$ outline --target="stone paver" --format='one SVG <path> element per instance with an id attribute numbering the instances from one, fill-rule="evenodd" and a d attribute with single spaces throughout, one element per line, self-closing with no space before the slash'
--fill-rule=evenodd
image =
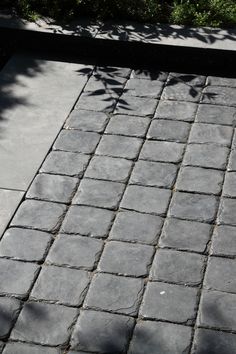
<path id="1" fill-rule="evenodd" d="M 58 136 L 49 146 L 47 139 L 41 142 L 50 149 L 37 164 L 39 172 L 31 178 L 31 187 L 6 191 L 0 181 L 0 261 L 0 352 L 8 354 L 120 354 L 236 354 L 236 312 L 235 308 L 236 294 L 235 267 L 236 245 L 236 136 L 235 131 L 236 79 L 181 73 L 172 73 L 114 67 L 82 65 L 78 77 L 78 94 L 60 122 L 60 129 L 53 123 L 52 132 L 48 132 L 48 122 L 42 125 L 46 136 Z M 64 90 L 62 85 L 56 91 L 52 101 L 59 100 Z M 30 160 L 25 164 L 21 156 L 22 166 L 31 165 Z M 17 168 L 12 178 L 15 182 L 18 172 Z M 71 94 L 67 88 L 66 101 Z"/>

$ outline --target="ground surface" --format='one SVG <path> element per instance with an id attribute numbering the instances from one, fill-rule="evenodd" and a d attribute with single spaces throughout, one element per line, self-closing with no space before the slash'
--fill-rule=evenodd
<path id="1" fill-rule="evenodd" d="M 28 172 L 18 174 L 24 188 L 13 188 L 4 184 L 1 188 L 0 220 L 7 228 L 0 241 L 0 348 L 3 354 L 116 353 L 143 354 L 177 354 L 184 353 L 207 354 L 236 354 L 236 262 L 236 138 L 235 134 L 236 112 L 236 79 L 226 79 L 218 77 L 136 70 L 126 68 L 98 67 L 72 64 L 79 78 L 78 83 L 74 81 L 71 88 L 74 94 L 77 85 L 77 100 L 74 106 L 69 101 L 63 128 L 58 124 L 44 147 L 48 154 L 36 156 L 40 171 L 23 156 L 19 168 L 16 162 L 16 173 L 26 163 Z M 65 77 L 58 85 L 58 94 L 63 93 L 53 106 L 64 107 L 62 103 L 68 93 Z M 51 100 L 38 100 L 38 85 L 28 108 L 31 113 Z M 22 117 L 22 106 L 16 105 L 1 109 L 5 119 L 13 109 L 15 122 L 18 114 Z M 26 124 L 30 124 L 30 115 L 24 114 L 29 120 L 18 126 L 18 134 L 27 141 Z M 32 80 L 17 84 L 32 93 L 35 76 L 31 75 Z M 37 71 L 36 78 L 48 79 L 47 72 Z M 47 135 L 52 123 L 49 118 L 44 122 Z M 6 195 L 13 192 L 17 194 L 13 202 Z M 29 177 L 32 173 L 37 173 L 30 186 Z M 35 133 L 35 150 L 40 147 Z M 41 88 L 48 94 L 48 82 Z M 38 111 L 38 117 L 33 117 L 40 120 L 45 115 Z M 36 124 L 35 128 L 40 138 L 42 133 Z M 10 211 L 3 213 L 8 202 Z M 54 117 L 61 116 L 59 109 Z"/>

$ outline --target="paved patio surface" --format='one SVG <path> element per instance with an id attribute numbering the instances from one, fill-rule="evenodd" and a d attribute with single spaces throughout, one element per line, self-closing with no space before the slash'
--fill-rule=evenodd
<path id="1" fill-rule="evenodd" d="M 4 213 L 6 202 L 1 202 L 0 219 L 7 227 L 0 242 L 0 353 L 7 354 L 119 354 L 232 354 L 236 353 L 236 139 L 235 131 L 236 117 L 236 79 L 168 72 L 134 70 L 122 68 L 87 66 L 83 64 L 73 64 L 72 71 L 77 73 L 77 80 L 71 73 L 71 69 L 52 86 L 58 91 L 45 94 L 49 100 L 38 100 L 40 93 L 34 94 L 27 109 L 32 111 L 35 120 L 44 114 L 45 108 L 54 97 L 52 108 L 58 106 L 54 119 L 45 119 L 45 135 L 50 136 L 41 155 L 37 153 L 37 160 L 23 177 L 17 171 L 22 188 L 0 185 L 0 196 L 3 201 L 7 193 L 12 195 L 12 209 Z M 24 124 L 18 124 L 18 132 L 23 140 L 27 135 Z M 51 132 L 51 126 L 63 107 L 65 111 Z M 2 111 L 7 116 L 12 111 L 20 113 L 17 105 Z M 43 133 L 36 130 L 41 126 L 39 119 L 34 135 L 39 142 Z M 41 71 L 36 74 L 38 82 L 48 76 Z M 35 82 L 33 76 L 28 87 L 30 93 Z M 40 90 L 48 90 L 50 79 Z M 24 155 L 20 169 L 24 172 Z M 30 185 L 30 175 L 36 174 Z M 74 98 L 70 100 L 70 87 Z M 66 96 L 67 106 L 62 104 Z"/>

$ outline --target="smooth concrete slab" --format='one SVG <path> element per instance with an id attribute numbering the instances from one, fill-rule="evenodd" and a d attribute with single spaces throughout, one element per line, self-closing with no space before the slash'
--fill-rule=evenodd
<path id="1" fill-rule="evenodd" d="M 0 189 L 0 239 L 1 237 L 13 215 L 21 200 L 23 198 L 24 192 L 9 190 Z"/>
<path id="2" fill-rule="evenodd" d="M 0 74 L 0 164 L 1 168 L 0 179 L 0 188 L 22 190 L 26 190 L 45 157 L 87 80 L 87 75 L 80 74 L 85 65 L 37 59 L 25 54 L 17 54 L 11 58 Z M 87 65 L 86 69 L 91 69 Z"/>

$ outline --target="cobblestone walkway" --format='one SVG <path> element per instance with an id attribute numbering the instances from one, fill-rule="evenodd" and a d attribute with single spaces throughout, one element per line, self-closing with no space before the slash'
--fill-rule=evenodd
<path id="1" fill-rule="evenodd" d="M 95 67 L 83 91 L 52 148 L 0 242 L 0 353 L 7 354 L 107 353 L 150 354 L 236 354 L 236 136 L 234 130 L 236 119 L 236 79 L 229 79 L 171 73 L 136 71 L 123 68 Z"/>

